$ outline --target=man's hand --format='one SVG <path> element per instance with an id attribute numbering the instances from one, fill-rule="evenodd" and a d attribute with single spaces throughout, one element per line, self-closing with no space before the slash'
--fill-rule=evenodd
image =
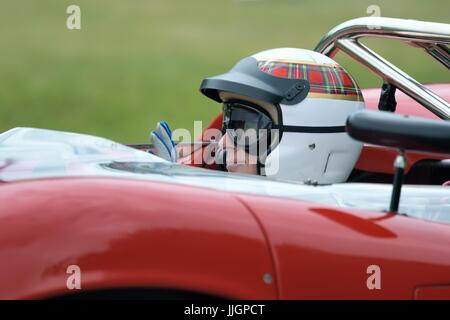
<path id="1" fill-rule="evenodd" d="M 155 150 L 156 155 L 168 161 L 175 162 L 178 160 L 176 146 L 172 139 L 172 133 L 168 125 L 165 121 L 157 122 L 157 126 L 155 130 L 151 132 L 151 138 L 153 142 Z"/>

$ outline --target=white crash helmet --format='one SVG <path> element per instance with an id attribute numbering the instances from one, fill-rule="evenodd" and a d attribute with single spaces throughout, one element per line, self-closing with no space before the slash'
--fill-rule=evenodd
<path id="1" fill-rule="evenodd" d="M 227 73 L 203 80 L 200 91 L 211 99 L 225 104 L 229 101 L 238 101 L 245 105 L 245 101 L 250 101 L 252 106 L 259 105 L 270 114 L 275 127 L 280 130 L 279 141 L 263 159 L 261 174 L 274 178 L 322 184 L 345 182 L 350 174 L 361 152 L 362 144 L 350 138 L 345 131 L 346 118 L 352 113 L 365 107 L 362 95 L 355 81 L 337 62 L 326 56 L 310 50 L 291 48 L 279 48 L 260 52 L 241 60 Z"/>

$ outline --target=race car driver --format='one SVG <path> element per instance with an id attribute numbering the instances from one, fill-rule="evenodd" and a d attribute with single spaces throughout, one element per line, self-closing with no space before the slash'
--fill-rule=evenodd
<path id="1" fill-rule="evenodd" d="M 321 184 L 345 182 L 352 170 L 359 156 L 362 145 L 348 136 L 345 131 L 345 121 L 350 114 L 365 107 L 360 90 L 354 80 L 342 67 L 329 57 L 313 51 L 290 48 L 279 48 L 260 52 L 239 61 L 229 72 L 203 80 L 199 89 L 205 96 L 223 105 L 222 136 L 219 142 L 216 159 L 224 162 L 224 167 L 231 172 L 263 175 L 273 178 Z M 160 122 L 151 134 L 158 155 L 170 161 L 177 161 L 177 155 L 169 126 L 164 122 Z"/>

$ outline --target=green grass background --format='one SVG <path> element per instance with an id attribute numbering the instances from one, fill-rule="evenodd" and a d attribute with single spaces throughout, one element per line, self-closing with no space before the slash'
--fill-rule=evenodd
<path id="1" fill-rule="evenodd" d="M 340 22 L 367 14 L 367 6 L 374 4 L 380 6 L 382 16 L 398 17 L 450 23 L 450 1 L 430 0 L 364 0 L 358 1 L 286 0 L 85 0 L 0 0 L 0 131 L 19 126 L 29 126 L 81 132 L 103 136 L 122 142 L 145 142 L 156 122 L 163 119 L 169 122 L 173 128 L 182 127 L 193 130 L 193 120 L 203 120 L 205 125 L 219 110 L 219 105 L 203 97 L 197 90 L 203 77 L 223 73 L 241 58 L 264 49 L 276 47 L 299 47 L 312 49 L 323 35 Z M 390 42 L 373 40 L 372 47 L 389 58 L 419 80 L 425 82 L 445 82 L 450 80 L 445 69 L 416 49 Z M 352 73 L 361 87 L 379 86 L 381 81 L 349 59 L 340 55 L 336 58 Z M 66 30 L 66 7 L 74 3 L 81 7 L 82 30 Z"/>

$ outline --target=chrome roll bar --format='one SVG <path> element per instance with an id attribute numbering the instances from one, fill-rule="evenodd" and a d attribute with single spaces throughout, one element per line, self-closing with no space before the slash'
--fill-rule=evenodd
<path id="1" fill-rule="evenodd" d="M 414 46 L 422 48 L 435 59 L 450 70 L 450 51 L 448 47 L 450 43 L 450 24 L 428 22 L 412 20 L 378 17 L 365 17 L 347 21 L 335 27 L 322 38 L 316 47 L 316 51 L 332 57 L 340 50 L 367 67 L 382 78 L 386 82 L 394 85 L 406 94 L 413 98 L 439 117 L 446 120 L 450 120 L 450 104 L 388 61 L 357 40 L 365 37 L 394 39 L 402 41 Z"/>

